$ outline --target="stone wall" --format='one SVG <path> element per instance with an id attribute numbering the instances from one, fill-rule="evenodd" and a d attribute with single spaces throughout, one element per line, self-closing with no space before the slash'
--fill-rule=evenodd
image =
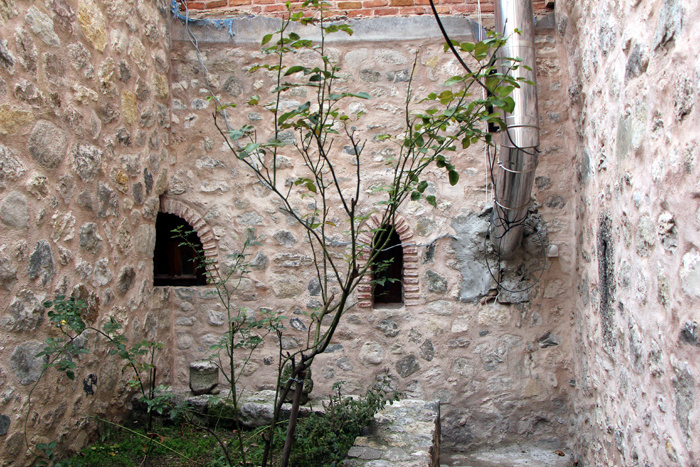
<path id="1" fill-rule="evenodd" d="M 47 337 L 60 337 L 59 331 L 48 323 L 42 302 L 59 294 L 72 295 L 87 300 L 87 322 L 99 328 L 111 315 L 124 325 L 129 337 L 163 340 L 170 318 L 151 312 L 154 226 L 170 163 L 170 118 L 168 5 L 164 1 L 135 1 L 49 0 L 45 2 L 6 0 L 0 4 L 0 457 L 5 465 L 21 465 L 26 451 L 22 433 L 28 393 L 39 377 L 45 359 L 35 357 Z M 91 352 L 80 359 L 75 382 L 51 370 L 33 392 L 28 426 L 30 443 L 56 439 L 67 450 L 80 448 L 91 431 L 87 415 L 122 417 L 130 389 L 121 362 L 107 358 L 105 343 L 92 334 L 83 343 Z M 163 363 L 162 381 L 169 381 L 169 363 Z"/>
<path id="2" fill-rule="evenodd" d="M 537 274 L 541 251 L 532 234 L 538 231 L 559 248 L 560 256 L 547 262 L 540 284 L 528 293 L 497 293 L 482 257 L 492 193 L 488 188 L 483 145 L 456 153 L 452 159 L 461 175 L 460 184 L 451 188 L 443 171 L 431 170 L 429 192 L 438 195 L 437 209 L 423 201 L 406 203 L 399 213 L 412 233 L 408 246 L 416 257 L 411 276 L 418 279 L 404 308 L 353 308 L 345 316 L 332 346 L 317 359 L 314 374 L 316 398 L 328 394 L 334 382 L 342 380 L 349 392 L 362 392 L 368 383 L 385 376 L 410 398 L 439 399 L 443 405 L 443 433 L 465 449 L 475 445 L 563 435 L 568 429 L 569 398 L 573 376 L 569 334 L 573 324 L 573 278 L 575 254 L 570 176 L 574 156 L 565 141 L 572 130 L 569 120 L 565 52 L 551 18 L 541 21 L 537 36 L 543 156 L 534 196 L 538 200 L 526 244 L 534 255 L 507 262 L 509 287 L 521 287 L 517 270 L 524 265 Z M 253 266 L 234 303 L 259 317 L 264 308 L 278 313 L 287 327 L 282 344 L 286 350 L 299 349 L 309 325 L 308 314 L 319 304 L 310 251 L 300 228 L 279 209 L 279 202 L 230 151 L 213 124 L 214 102 L 205 100 L 210 93 L 239 107 L 227 111 L 233 129 L 247 123 L 256 127 L 260 141 L 270 137 L 270 113 L 259 106 L 247 106 L 249 96 L 258 94 L 262 105 L 270 100 L 274 77 L 264 72 L 249 73 L 247 69 L 266 58 L 260 52 L 259 39 L 277 26 L 267 19 L 234 19 L 224 30 L 200 24 L 192 26 L 202 52 L 198 56 L 180 22 L 173 29 L 172 65 L 173 149 L 177 162 L 171 173 L 167 198 L 179 201 L 202 217 L 217 239 L 220 265 L 253 233 L 261 244 L 249 251 Z M 368 91 L 372 99 L 348 101 L 347 112 L 354 120 L 360 112 L 367 112 L 354 124 L 366 146 L 363 153 L 363 190 L 387 180 L 386 160 L 395 152 L 391 144 L 372 140 L 376 134 L 401 131 L 408 76 L 415 56 L 418 62 L 414 84 L 417 96 L 444 89 L 440 82 L 461 71 L 453 56 L 442 52 L 442 39 L 430 18 L 367 19 L 352 23 L 357 34 L 329 42 L 329 54 L 343 66 L 339 86 L 350 91 Z M 189 362 L 207 357 L 224 328 L 225 310 L 206 288 L 167 289 L 175 324 L 173 384 L 186 386 Z M 241 384 L 248 392 L 272 388 L 277 364 L 277 343 L 271 338 L 252 357 Z M 302 162 L 289 145 L 279 155 L 280 183 L 303 175 Z M 340 177 L 353 175 L 351 146 L 339 136 L 334 145 Z M 300 87 L 284 95 L 281 105 L 290 109 L 312 97 Z M 367 212 L 378 198 L 365 195 L 360 211 Z M 314 63 L 314 54 L 299 53 L 302 63 Z M 345 254 L 340 229 L 335 253 Z M 287 131 L 281 138 L 291 143 L 296 135 Z M 309 200 L 294 201 L 303 213 Z M 459 30 L 463 35 L 471 28 L 466 20 Z M 399 32 L 409 41 L 396 41 Z"/>
<path id="3" fill-rule="evenodd" d="M 696 47 L 700 36 L 700 5 L 695 1 L 667 0 L 639 0 L 624 2 L 600 0 L 585 2 L 557 2 L 558 26 L 568 45 L 570 59 L 572 118 L 580 142 L 572 185 L 576 190 L 577 291 L 574 354 L 576 365 L 575 411 L 572 420 L 578 452 L 587 463 L 598 465 L 698 465 L 700 461 L 700 426 L 697 400 L 700 371 L 698 325 L 700 298 L 700 231 L 698 145 L 700 66 Z"/>

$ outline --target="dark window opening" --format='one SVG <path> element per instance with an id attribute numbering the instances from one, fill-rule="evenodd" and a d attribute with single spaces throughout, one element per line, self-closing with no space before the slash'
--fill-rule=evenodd
<path id="1" fill-rule="evenodd" d="M 378 253 L 373 267 L 374 279 L 374 303 L 403 304 L 403 249 L 401 245 L 401 239 L 393 226 L 391 227 L 386 227 L 376 233 L 374 238 L 373 245 L 374 250 L 381 249 Z"/>
<path id="2" fill-rule="evenodd" d="M 191 246 L 181 244 L 185 241 L 181 238 L 173 238 L 175 229 L 180 228 L 182 232 L 188 233 L 187 241 L 201 252 L 203 249 L 202 244 L 197 234 L 187 222 L 176 215 L 165 213 L 159 213 L 156 222 L 156 239 L 154 259 L 154 286 L 183 286 L 206 285 L 206 275 L 202 267 L 198 267 L 195 251 Z"/>

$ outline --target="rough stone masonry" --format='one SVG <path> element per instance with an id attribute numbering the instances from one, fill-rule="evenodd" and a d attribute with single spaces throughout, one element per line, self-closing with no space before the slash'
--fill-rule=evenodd
<path id="1" fill-rule="evenodd" d="M 475 146 L 452 157 L 462 180 L 451 188 L 442 172 L 430 172 L 428 192 L 438 197 L 437 209 L 422 201 L 407 203 L 400 213 L 411 259 L 405 285 L 412 298 L 402 308 L 356 307 L 344 317 L 335 341 L 316 363 L 314 396 L 321 399 L 339 379 L 355 394 L 380 376 L 411 398 L 440 401 L 444 438 L 464 448 L 556 437 L 567 441 L 582 464 L 693 465 L 700 461 L 697 393 L 700 274 L 697 141 L 700 64 L 692 47 L 700 38 L 700 5 L 689 0 L 563 1 L 537 20 L 538 90 L 541 119 L 541 157 L 522 259 L 503 265 L 509 289 L 518 289 L 522 270 L 536 269 L 538 238 L 558 247 L 559 256 L 548 260 L 538 285 L 526 293 L 497 292 L 482 254 L 492 194 L 484 161 L 485 148 Z M 52 0 L 42 3 L 8 0 L 0 2 L 0 403 L 0 458 L 5 465 L 26 459 L 22 430 L 28 393 L 45 361 L 35 357 L 47 337 L 56 336 L 41 303 L 62 293 L 85 299 L 87 321 L 99 327 L 112 316 L 124 325 L 129 338 L 164 341 L 168 349 L 158 357 L 159 382 L 186 389 L 190 363 L 206 358 L 225 327 L 226 313 L 207 287 L 152 287 L 156 214 L 175 210 L 195 227 L 221 266 L 253 230 L 261 245 L 253 248 L 251 270 L 235 302 L 252 315 L 269 308 L 289 323 L 281 345 L 290 351 L 300 346 L 308 325 L 304 314 L 317 305 L 319 293 L 303 236 L 270 195 L 226 148 L 212 124 L 210 91 L 225 101 L 244 102 L 250 94 L 269 99 L 273 78 L 246 70 L 263 59 L 258 40 L 274 25 L 262 17 L 242 18 L 223 29 L 191 25 L 201 39 L 199 56 L 164 1 Z M 367 90 L 373 99 L 348 102 L 349 115 L 364 114 L 356 129 L 366 142 L 363 185 L 368 190 L 386 180 L 386 165 L 395 148 L 372 139 L 376 134 L 399 131 L 408 76 L 416 56 L 418 65 L 413 85 L 417 95 L 443 89 L 441 82 L 461 71 L 455 59 L 442 51 L 442 40 L 430 17 L 410 16 L 355 20 L 356 35 L 328 43 L 330 56 L 343 67 L 340 85 L 351 91 Z M 85 414 L 119 418 L 128 411 L 131 392 L 119 365 L 91 335 L 75 382 L 50 372 L 33 393 L 29 429 L 31 443 L 55 439 L 66 452 L 82 447 L 94 429 Z M 277 344 L 270 339 L 252 358 L 242 383 L 249 393 L 272 388 Z M 232 125 L 252 124 L 266 135 L 266 112 L 241 106 L 231 114 Z M 285 177 L 299 176 L 300 163 L 291 150 L 277 161 Z M 336 148 L 339 172 L 350 173 L 353 146 Z M 457 14 L 446 19 L 450 30 L 468 37 L 471 25 Z M 301 88 L 283 97 L 289 109 L 309 99 Z M 299 54 L 301 63 L 313 63 L 314 56 Z M 290 144 L 294 133 L 281 135 Z"/>

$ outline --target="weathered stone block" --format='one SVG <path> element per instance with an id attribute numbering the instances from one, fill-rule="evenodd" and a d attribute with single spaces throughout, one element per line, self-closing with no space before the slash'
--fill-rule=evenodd
<path id="1" fill-rule="evenodd" d="M 214 363 L 207 361 L 201 361 L 190 363 L 189 384 L 191 390 L 194 395 L 210 394 L 215 387 L 218 386 L 219 368 Z"/>
<path id="2" fill-rule="evenodd" d="M 38 380 L 42 372 L 44 364 L 48 362 L 48 356 L 37 357 L 36 355 L 44 349 L 44 343 L 36 340 L 30 340 L 15 347 L 10 359 L 10 366 L 12 370 L 19 379 L 19 383 L 24 386 L 28 385 Z"/>
<path id="3" fill-rule="evenodd" d="M 36 279 L 37 277 L 41 277 L 41 282 L 44 286 L 52 281 L 55 273 L 54 262 L 50 246 L 48 240 L 41 240 L 36 245 L 34 252 L 31 254 L 29 262 L 28 272 L 30 279 Z"/>
<path id="4" fill-rule="evenodd" d="M 417 358 L 412 353 L 398 360 L 395 366 L 396 371 L 398 372 L 401 377 L 405 378 L 413 374 L 419 370 L 420 366 Z"/>
<path id="5" fill-rule="evenodd" d="M 41 166 L 49 169 L 58 167 L 61 163 L 65 155 L 67 147 L 67 139 L 64 131 L 49 121 L 43 120 L 39 120 L 35 125 L 29 137 L 28 146 L 29 151 L 33 159 Z"/>
<path id="6" fill-rule="evenodd" d="M 382 363 L 384 359 L 384 355 L 382 346 L 378 343 L 374 341 L 368 341 L 363 344 L 360 350 L 359 355 L 360 361 L 366 364 L 375 365 Z"/>
<path id="7" fill-rule="evenodd" d="M 30 217 L 28 202 L 25 195 L 16 191 L 11 192 L 4 198 L 0 204 L 0 219 L 5 226 L 12 229 L 28 229 Z"/>

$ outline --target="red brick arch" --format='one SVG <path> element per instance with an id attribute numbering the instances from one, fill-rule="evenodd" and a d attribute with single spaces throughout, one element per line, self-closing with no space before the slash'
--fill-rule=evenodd
<path id="1" fill-rule="evenodd" d="M 404 306 L 418 305 L 420 297 L 420 284 L 418 272 L 418 246 L 406 245 L 403 248 L 403 276 Z M 381 218 L 375 214 L 370 217 L 365 224 L 367 232 L 360 235 L 358 239 L 364 250 L 360 257 L 359 266 L 363 268 L 369 258 L 373 237 L 372 231 L 381 226 Z M 373 274 L 370 273 L 364 276 L 357 288 L 358 307 L 369 308 L 373 306 L 372 286 Z M 413 232 L 405 218 L 397 214 L 395 218 L 394 227 L 403 245 L 408 244 L 413 236 Z"/>
<path id="2" fill-rule="evenodd" d="M 216 261 L 218 257 L 218 247 L 215 236 L 211 228 L 201 216 L 196 211 L 179 200 L 175 200 L 165 197 L 161 197 L 160 204 L 160 212 L 171 214 L 175 215 L 185 220 L 196 232 L 202 244 L 206 260 L 212 260 L 209 265 L 216 265 Z"/>

